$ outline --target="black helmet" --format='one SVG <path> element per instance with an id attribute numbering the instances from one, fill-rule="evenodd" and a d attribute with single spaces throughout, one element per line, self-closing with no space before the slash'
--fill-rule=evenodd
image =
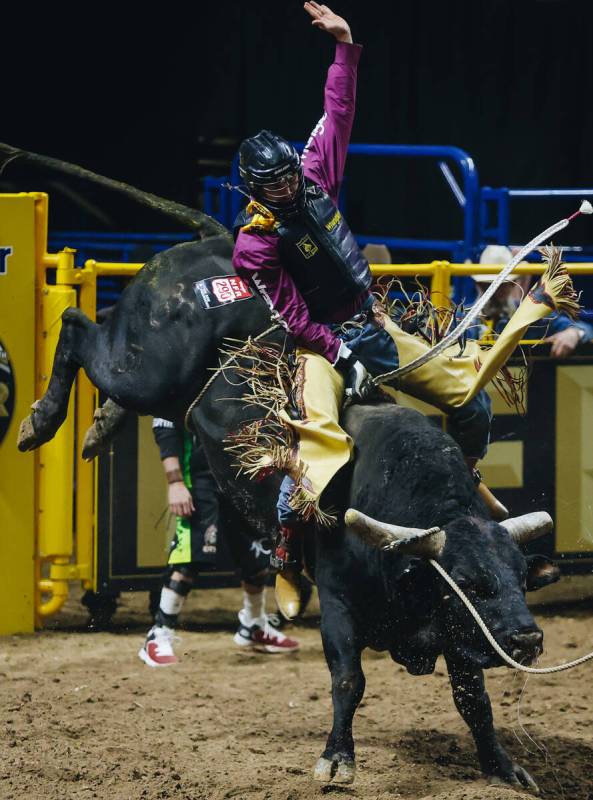
<path id="1" fill-rule="evenodd" d="M 264 205 L 279 218 L 287 218 L 299 213 L 305 206 L 305 183 L 300 157 L 294 146 L 281 137 L 266 130 L 262 130 L 257 135 L 244 140 L 239 149 L 239 173 L 253 197 Z M 293 184 L 288 190 L 291 180 Z"/>

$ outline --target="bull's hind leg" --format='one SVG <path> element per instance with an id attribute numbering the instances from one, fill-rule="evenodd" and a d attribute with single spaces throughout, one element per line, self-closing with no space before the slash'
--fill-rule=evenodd
<path id="1" fill-rule="evenodd" d="M 52 372 L 47 390 L 43 397 L 32 405 L 32 414 L 21 423 L 17 442 L 19 450 L 24 451 L 34 449 L 48 441 L 54 436 L 66 417 L 71 388 L 79 368 L 84 365 L 88 354 L 92 352 L 97 327 L 80 310 L 71 308 L 66 310 L 62 316 L 62 326 L 52 368 Z"/>
<path id="2" fill-rule="evenodd" d="M 498 740 L 493 725 L 493 716 L 490 700 L 485 688 L 482 669 L 474 669 L 453 663 L 451 659 L 446 658 L 452 689 L 454 702 L 459 712 L 470 729 L 475 742 L 482 772 L 494 784 L 506 783 L 531 789 L 538 791 L 538 787 L 526 770 L 512 760 Z"/>
<path id="3" fill-rule="evenodd" d="M 326 783 L 330 782 L 348 784 L 354 782 L 355 772 L 355 760 L 352 724 L 354 714 L 363 696 L 365 687 L 365 679 L 361 666 L 361 648 L 357 641 L 352 621 L 346 611 L 330 600 L 330 609 L 325 602 L 322 607 L 321 633 L 326 658 L 332 677 L 333 726 L 327 741 L 326 747 L 314 769 L 314 780 Z"/>

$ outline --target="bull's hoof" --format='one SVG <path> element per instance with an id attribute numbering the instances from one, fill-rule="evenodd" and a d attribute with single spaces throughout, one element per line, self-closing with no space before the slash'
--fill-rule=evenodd
<path id="1" fill-rule="evenodd" d="M 88 461 L 92 460 L 101 452 L 106 450 L 115 435 L 120 429 L 126 417 L 129 413 L 109 397 L 103 405 L 94 411 L 94 423 L 86 432 L 82 447 L 82 458 Z"/>
<path id="2" fill-rule="evenodd" d="M 108 441 L 103 440 L 98 429 L 95 422 L 87 431 L 84 438 L 82 446 L 82 458 L 86 461 L 92 461 L 100 452 L 106 448 Z"/>
<path id="3" fill-rule="evenodd" d="M 31 415 L 22 420 L 19 430 L 17 441 L 17 446 L 20 452 L 24 452 L 35 449 L 37 447 L 41 444 L 35 432 L 32 421 L 32 415 Z"/>
<path id="4" fill-rule="evenodd" d="M 321 757 L 317 762 L 314 768 L 313 775 L 314 780 L 325 783 L 330 783 L 335 773 L 335 762 Z"/>
<path id="5" fill-rule="evenodd" d="M 489 785 L 506 785 L 519 786 L 533 791 L 535 795 L 540 795 L 539 787 L 527 771 L 518 764 L 513 763 L 512 768 L 508 775 L 492 775 L 488 777 Z"/>
<path id="6" fill-rule="evenodd" d="M 321 757 L 316 764 L 313 773 L 314 780 L 324 783 L 331 783 L 346 785 L 354 782 L 356 769 L 354 761 L 340 761 L 332 760 Z"/>
<path id="7" fill-rule="evenodd" d="M 333 783 L 340 784 L 352 784 L 355 778 L 356 764 L 353 762 L 340 761 L 338 765 L 336 773 L 333 780 Z"/>

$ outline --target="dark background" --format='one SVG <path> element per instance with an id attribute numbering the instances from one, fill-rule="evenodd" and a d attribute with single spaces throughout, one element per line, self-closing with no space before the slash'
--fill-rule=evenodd
<path id="1" fill-rule="evenodd" d="M 0 52 L 3 79 L 0 99 L 1 141 L 70 161 L 190 205 L 199 205 L 200 176 L 224 174 L 241 139 L 266 126 L 289 138 L 305 139 L 321 114 L 323 81 L 334 51 L 331 37 L 312 28 L 300 2 L 262 0 L 256 3 L 222 1 L 137 7 L 132 17 L 123 16 L 131 7 L 86 6 L 61 20 L 52 11 L 24 11 L 5 23 Z M 355 41 L 365 44 L 359 70 L 357 114 L 352 142 L 455 144 L 475 158 L 482 185 L 521 187 L 592 187 L 593 3 L 570 0 L 474 0 L 470 2 L 378 2 L 338 0 L 331 7 L 350 22 Z M 461 235 L 461 216 L 435 165 L 354 158 L 348 162 L 348 218 L 355 232 L 454 238 Z M 0 177 L 0 191 L 44 189 L 50 192 L 51 228 L 107 230 L 175 230 L 175 224 L 98 189 L 14 163 Z M 578 205 L 570 201 L 522 202 L 513 207 L 512 239 L 521 242 Z M 566 241 L 592 241 L 591 225 L 580 223 L 566 235 Z"/>

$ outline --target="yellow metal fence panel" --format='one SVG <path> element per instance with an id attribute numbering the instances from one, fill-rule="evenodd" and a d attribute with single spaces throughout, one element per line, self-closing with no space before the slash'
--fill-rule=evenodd
<path id="1" fill-rule="evenodd" d="M 35 453 L 19 454 L 16 448 L 16 439 L 20 420 L 28 414 L 35 391 L 35 262 L 34 256 L 35 206 L 33 197 L 24 195 L 0 195 L 0 368 L 0 430 L 4 434 L 0 441 L 0 634 L 32 631 L 34 627 L 34 602 L 35 486 Z"/>
<path id="2" fill-rule="evenodd" d="M 591 445 L 593 438 L 593 366 L 560 366 L 556 373 L 556 513 L 555 517 L 557 549 L 569 552 L 593 551 L 593 449 Z"/>
<path id="3" fill-rule="evenodd" d="M 71 395 L 66 419 L 52 440 L 39 449 L 39 517 L 38 556 L 43 559 L 54 557 L 69 559 L 73 550 L 73 465 L 74 443 L 74 397 Z M 54 355 L 61 328 L 61 316 L 66 309 L 76 305 L 76 293 L 74 289 L 63 286 L 46 286 L 41 289 L 41 338 L 43 345 L 38 390 L 42 396 L 47 389 Z"/>

